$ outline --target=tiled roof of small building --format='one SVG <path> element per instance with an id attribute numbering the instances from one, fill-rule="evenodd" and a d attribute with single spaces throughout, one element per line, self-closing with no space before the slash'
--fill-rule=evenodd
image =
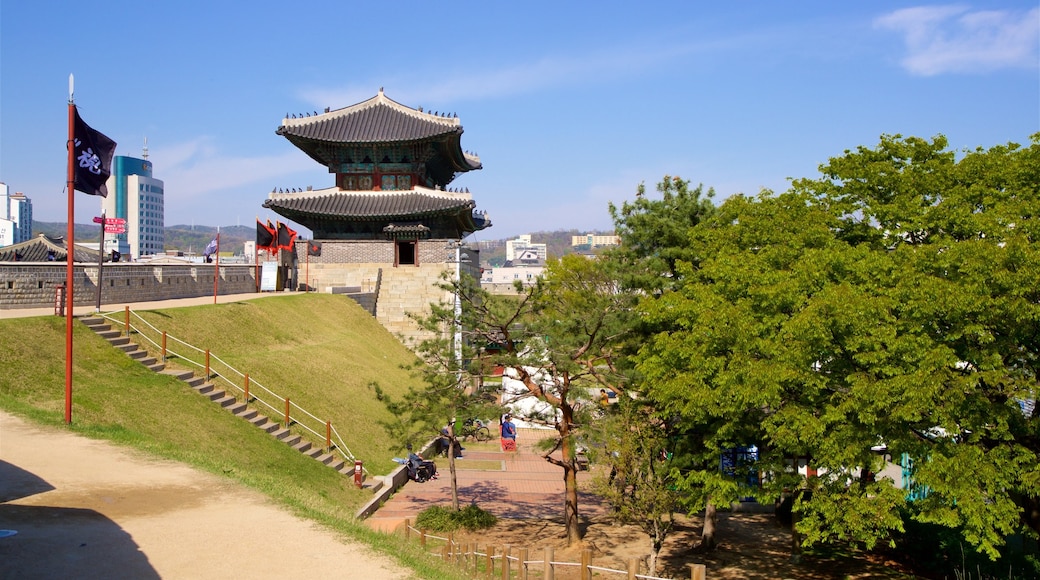
<path id="1" fill-rule="evenodd" d="M 331 188 L 329 189 L 296 193 L 270 193 L 262 206 L 284 215 L 280 210 L 306 215 L 368 221 L 375 219 L 412 219 L 427 216 L 453 214 L 465 209 L 472 210 L 476 205 L 469 194 L 419 188 L 401 191 L 347 191 Z"/>
<path id="2" fill-rule="evenodd" d="M 39 234 L 36 238 L 17 244 L 0 248 L 0 262 L 35 262 L 58 261 L 65 262 L 67 252 L 64 237 L 52 238 L 44 234 Z M 76 245 L 75 247 L 74 262 L 97 263 L 98 259 L 98 251 Z M 53 252 L 53 259 L 50 258 Z"/>

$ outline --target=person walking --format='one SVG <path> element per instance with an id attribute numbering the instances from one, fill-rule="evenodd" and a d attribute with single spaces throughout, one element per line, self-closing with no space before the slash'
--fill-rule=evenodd
<path id="1" fill-rule="evenodd" d="M 515 424 L 512 421 L 511 415 L 507 413 L 503 418 L 500 429 L 501 445 L 503 451 L 517 451 L 516 444 L 517 432 Z"/>

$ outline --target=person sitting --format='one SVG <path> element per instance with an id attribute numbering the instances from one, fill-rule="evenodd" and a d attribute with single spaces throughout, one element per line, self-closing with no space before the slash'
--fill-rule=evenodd
<path id="1" fill-rule="evenodd" d="M 440 433 L 441 433 L 436 442 L 436 453 L 445 457 L 447 457 L 452 444 L 452 439 L 450 430 L 449 428 L 455 423 L 452 423 L 442 428 Z M 462 452 L 464 448 L 460 444 L 457 439 L 455 442 L 455 457 L 459 458 L 463 457 Z"/>
<path id="2" fill-rule="evenodd" d="M 423 482 L 433 476 L 433 473 L 430 473 L 427 464 L 433 463 L 424 460 L 417 454 L 413 452 L 411 444 L 406 447 L 408 451 L 407 464 L 408 478 L 418 482 Z"/>

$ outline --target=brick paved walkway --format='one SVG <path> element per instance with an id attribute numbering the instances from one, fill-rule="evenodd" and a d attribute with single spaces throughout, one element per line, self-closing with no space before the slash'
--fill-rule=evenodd
<path id="1" fill-rule="evenodd" d="M 520 429 L 518 435 L 518 452 L 501 452 L 496 445 L 465 445 L 464 457 L 456 459 L 458 494 L 461 507 L 473 503 L 500 518 L 521 519 L 562 518 L 564 503 L 563 469 L 546 462 L 535 448 L 536 441 L 556 433 L 548 430 Z M 433 505 L 451 506 L 450 476 L 445 459 L 438 463 L 438 479 L 420 483 L 410 481 L 388 500 L 366 521 L 371 528 L 388 532 L 395 531 L 407 517 L 413 521 L 419 512 Z M 594 497 L 579 492 L 579 503 L 582 515 L 590 515 L 602 509 Z M 479 462 L 479 466 L 487 466 L 489 462 L 500 464 L 500 469 L 475 469 L 466 467 Z M 578 472 L 579 489 L 589 477 L 589 472 Z"/>

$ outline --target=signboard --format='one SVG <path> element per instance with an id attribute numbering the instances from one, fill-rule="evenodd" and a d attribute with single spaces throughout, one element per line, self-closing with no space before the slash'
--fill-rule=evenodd
<path id="1" fill-rule="evenodd" d="M 104 227 L 104 233 L 119 234 L 126 232 L 125 225 L 121 225 L 106 224 Z"/>
<path id="2" fill-rule="evenodd" d="M 126 218 L 113 218 L 93 217 L 93 222 L 99 224 L 103 224 L 107 226 L 114 225 L 125 226 L 126 222 Z"/>
<path id="3" fill-rule="evenodd" d="M 277 262 L 273 261 L 266 261 L 262 263 L 260 291 L 277 291 Z"/>

